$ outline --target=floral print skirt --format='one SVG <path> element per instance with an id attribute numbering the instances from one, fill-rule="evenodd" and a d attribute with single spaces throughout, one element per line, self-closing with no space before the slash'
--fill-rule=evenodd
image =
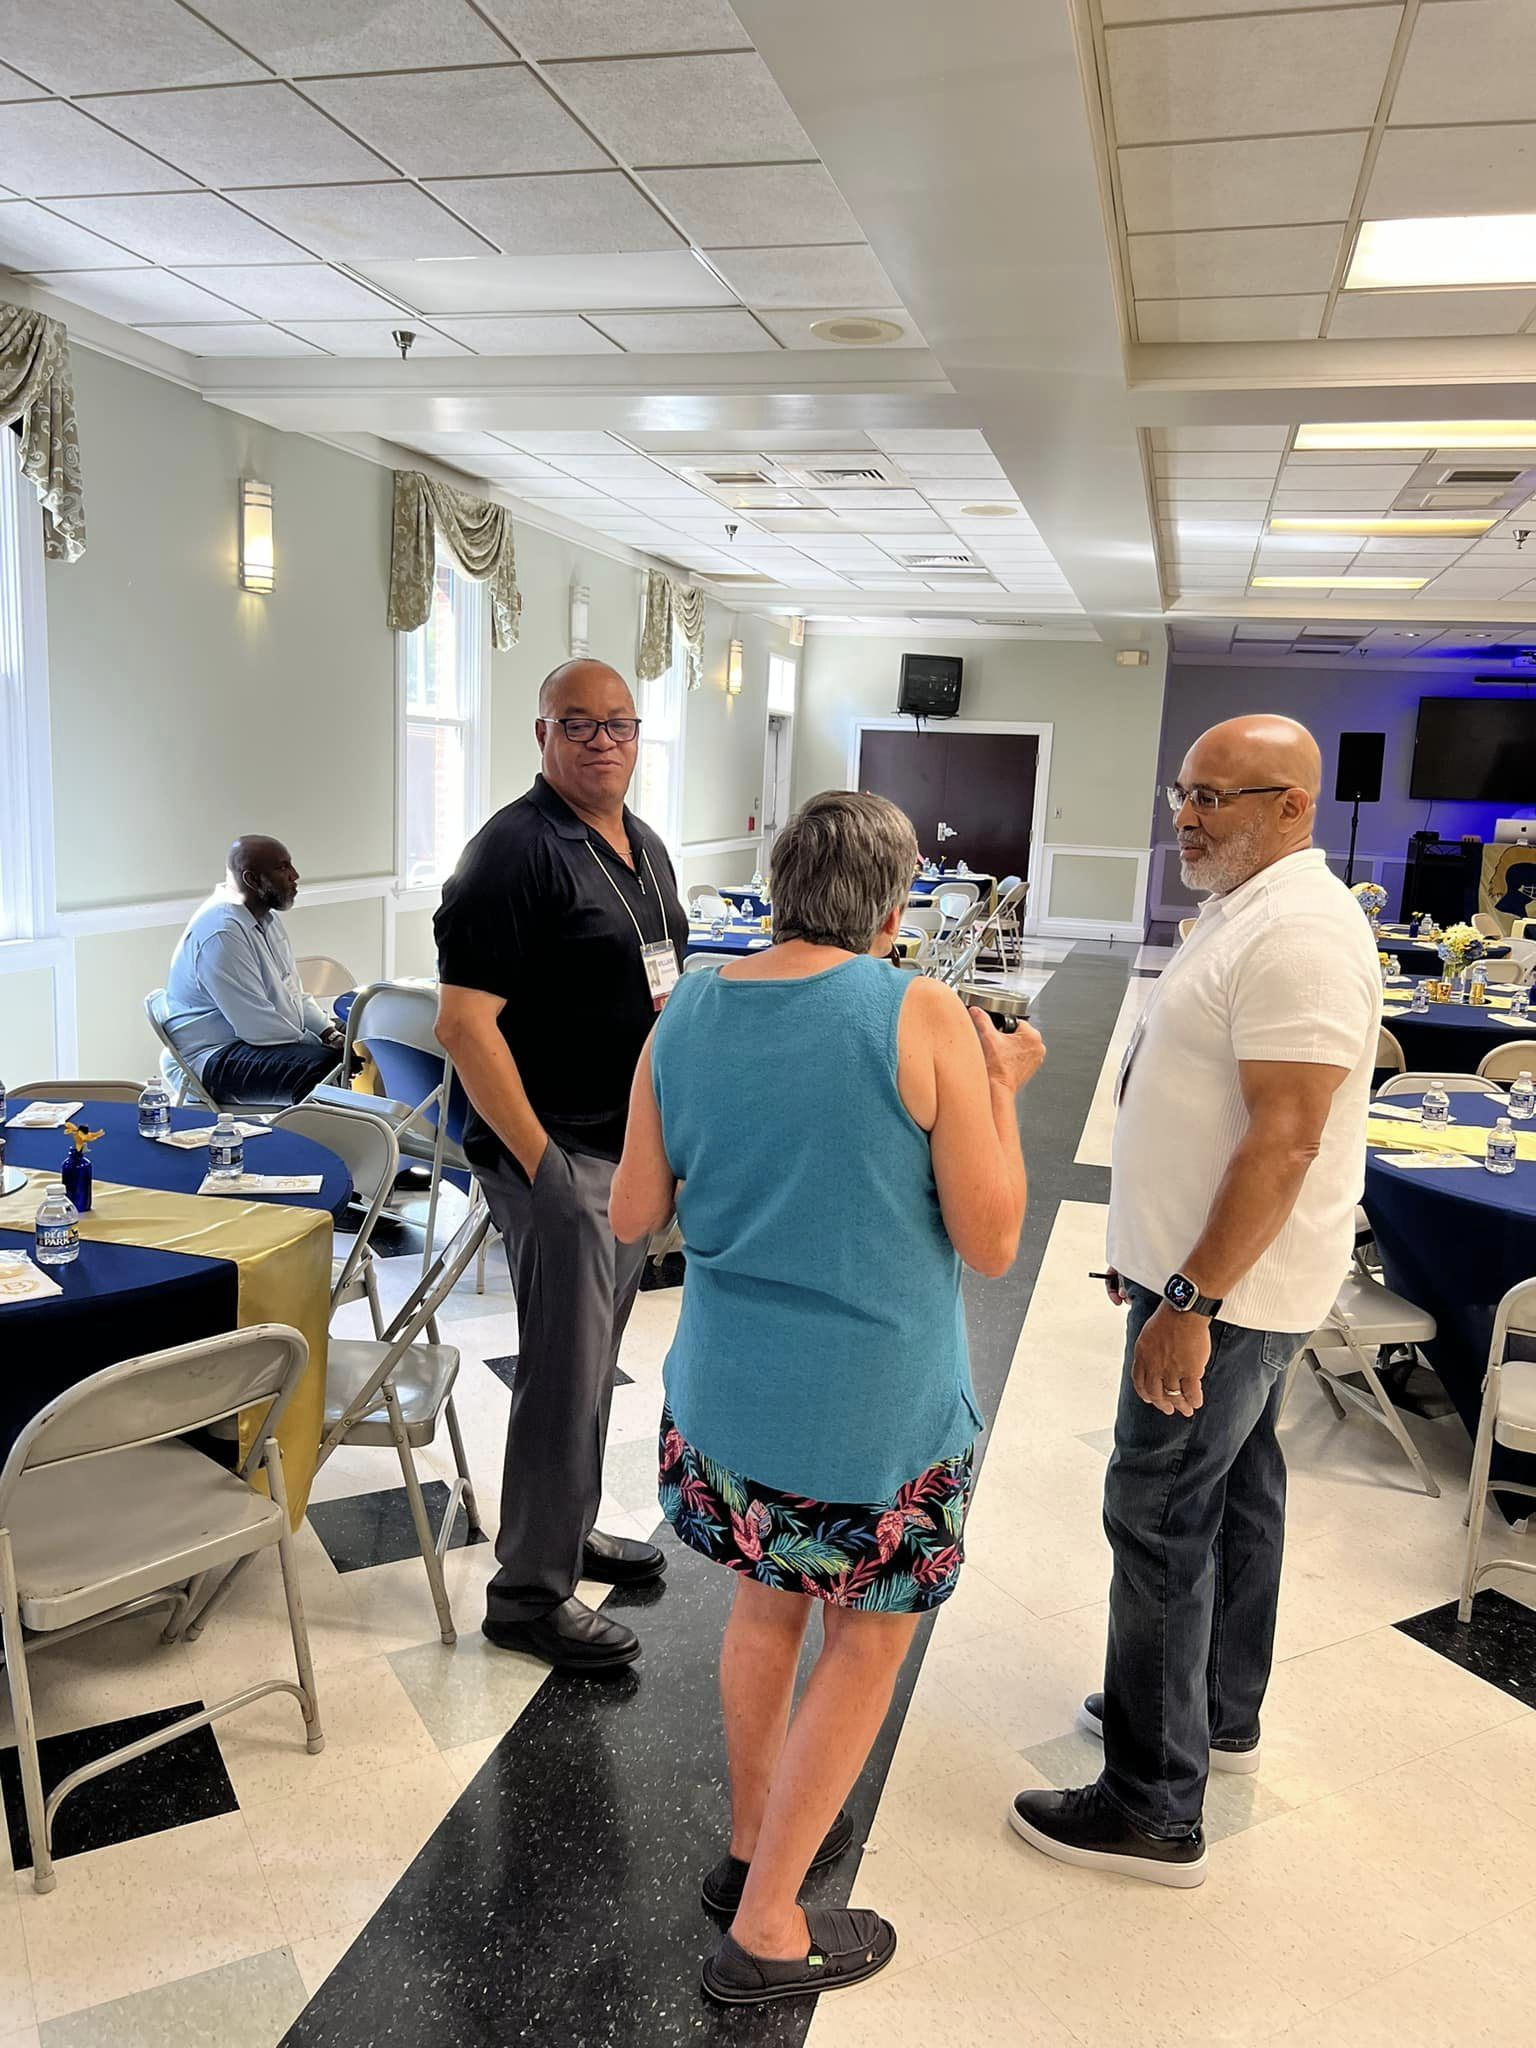
<path id="1" fill-rule="evenodd" d="M 698 1552 L 768 1586 L 853 1609 L 890 1613 L 921 1613 L 942 1604 L 954 1590 L 963 1558 L 963 1527 L 972 1488 L 973 1448 L 929 1467 L 887 1500 L 873 1504 L 829 1503 L 788 1494 L 749 1479 L 715 1463 L 683 1438 L 665 1406 L 661 1420 L 659 1496 L 664 1514 L 683 1542 Z"/>

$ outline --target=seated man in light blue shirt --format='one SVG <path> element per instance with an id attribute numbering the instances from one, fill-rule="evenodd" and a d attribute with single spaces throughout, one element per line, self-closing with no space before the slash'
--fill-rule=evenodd
<path id="1" fill-rule="evenodd" d="M 335 1069 L 342 1051 L 342 1033 L 322 1006 L 301 990 L 292 949 L 279 914 L 294 906 L 299 878 L 286 846 L 264 835 L 240 837 L 229 850 L 227 881 L 194 914 L 178 943 L 166 981 L 166 1026 L 180 1054 L 216 1103 L 263 1105 L 297 1102 Z"/>

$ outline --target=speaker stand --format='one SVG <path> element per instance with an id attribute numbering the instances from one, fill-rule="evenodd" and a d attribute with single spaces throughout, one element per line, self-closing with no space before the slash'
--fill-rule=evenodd
<path id="1" fill-rule="evenodd" d="M 1357 836 L 1360 799 L 1357 795 L 1353 801 L 1348 854 L 1345 879 L 1347 888 L 1353 886 L 1353 868 Z"/>

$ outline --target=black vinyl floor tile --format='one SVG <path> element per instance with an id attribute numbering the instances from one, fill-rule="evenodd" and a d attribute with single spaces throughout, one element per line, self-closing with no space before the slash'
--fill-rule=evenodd
<path id="1" fill-rule="evenodd" d="M 392 1563 L 421 1554 L 406 1492 L 403 1486 L 310 1503 L 307 1517 L 339 1573 Z M 441 1479 L 423 1482 L 422 1491 L 432 1531 L 437 1531 L 447 1506 L 449 1487 Z M 483 1531 L 470 1532 L 466 1510 L 460 1505 L 448 1547 L 457 1548 L 490 1540 Z"/>
<path id="2" fill-rule="evenodd" d="M 206 1726 L 118 1767 L 75 1790 L 59 1809 L 53 1828 L 53 1852 L 56 1858 L 110 1846 L 237 1810 L 238 1803 L 212 1729 Z M 79 1766 L 201 1710 L 205 1702 L 195 1701 L 43 1739 L 38 1746 L 45 1797 Z M 13 1745 L 0 1752 L 0 1783 L 13 1863 L 17 1870 L 31 1867 L 33 1856 L 24 1808 L 19 1754 Z M 303 1727 L 294 1704 L 295 1729 Z"/>
<path id="3" fill-rule="evenodd" d="M 1395 1624 L 1402 1632 L 1532 1708 L 1536 1708 L 1536 1611 L 1496 1590 L 1479 1592 L 1474 1602 L 1471 1622 L 1463 1626 L 1457 1619 L 1457 1605 L 1454 1601 Z"/>
<path id="4" fill-rule="evenodd" d="M 518 1354 L 508 1354 L 495 1357 L 489 1357 L 484 1360 L 485 1365 L 510 1389 L 513 1384 L 518 1360 Z M 613 1380 L 615 1387 L 633 1385 L 633 1378 L 615 1365 Z"/>

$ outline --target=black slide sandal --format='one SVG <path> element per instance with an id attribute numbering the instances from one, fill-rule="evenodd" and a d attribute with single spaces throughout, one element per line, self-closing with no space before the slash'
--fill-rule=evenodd
<path id="1" fill-rule="evenodd" d="M 716 1914 L 733 1915 L 740 1904 L 750 1864 L 728 1854 L 704 1876 L 700 1890 L 701 1901 L 708 1910 Z M 818 1871 L 840 1858 L 853 1842 L 853 1823 L 846 1810 L 840 1809 L 809 1866 L 809 1872 Z"/>
<path id="2" fill-rule="evenodd" d="M 752 2005 L 786 1998 L 812 1996 L 865 1982 L 885 1967 L 897 1951 L 896 1931 L 879 1914 L 867 1909 L 810 1910 L 805 1914 L 812 1945 L 804 1959 L 761 1958 L 746 1952 L 727 1932 L 718 1951 L 703 1966 L 702 1983 L 707 1996 L 724 2005 Z"/>

